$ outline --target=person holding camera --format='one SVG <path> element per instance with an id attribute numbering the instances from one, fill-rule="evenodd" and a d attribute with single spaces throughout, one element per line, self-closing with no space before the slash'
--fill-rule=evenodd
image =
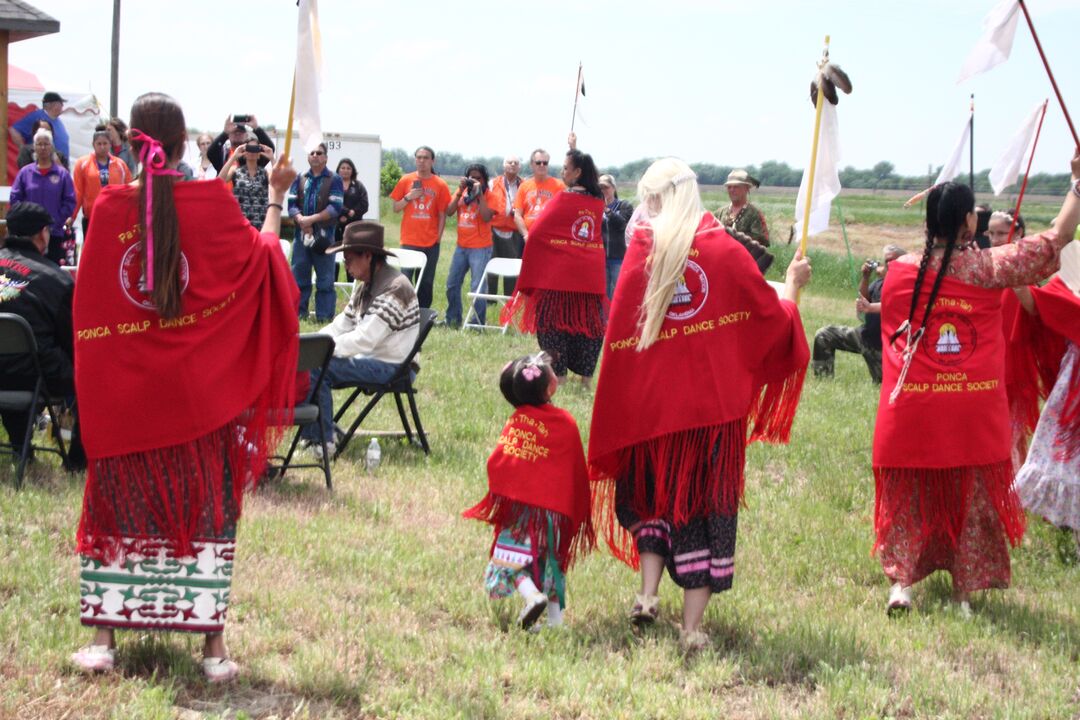
<path id="1" fill-rule="evenodd" d="M 220 172 L 228 156 L 247 143 L 250 132 L 254 134 L 259 144 L 268 146 L 272 152 L 276 149 L 274 144 L 270 137 L 259 125 L 255 116 L 250 114 L 234 114 L 226 117 L 223 130 L 212 142 L 206 154 L 214 168 Z M 266 162 L 259 160 L 260 166 L 265 166 Z"/>
<path id="2" fill-rule="evenodd" d="M 260 160 L 273 161 L 273 151 L 270 147 L 259 144 L 255 139 L 254 135 L 250 135 L 246 144 L 238 148 L 229 158 L 217 176 L 231 185 L 233 193 L 240 205 L 242 213 L 254 227 L 261 227 L 267 211 L 269 180 L 266 170 L 260 166 Z"/>
<path id="3" fill-rule="evenodd" d="M 495 213 L 492 207 L 494 198 L 490 190 L 487 170 L 483 164 L 477 163 L 469 166 L 446 210 L 447 217 L 458 216 L 457 245 L 451 263 L 446 285 L 447 305 L 445 320 L 447 326 L 458 327 L 462 322 L 462 305 L 461 290 L 466 272 L 471 274 L 470 288 L 477 293 L 487 263 L 492 258 L 493 250 L 491 221 Z M 486 324 L 486 301 L 477 299 L 475 307 L 476 323 Z"/>
<path id="4" fill-rule="evenodd" d="M 815 377 L 832 377 L 834 373 L 834 358 L 837 350 L 861 354 L 865 361 L 872 380 L 877 384 L 882 383 L 882 351 L 880 318 L 882 289 L 889 263 L 907 253 L 896 245 L 889 245 L 884 248 L 882 264 L 869 258 L 862 266 L 862 275 L 855 307 L 857 313 L 864 316 L 864 323 L 858 327 L 831 325 L 820 328 L 815 335 L 813 351 L 813 368 Z M 870 281 L 872 274 L 876 279 Z"/>
<path id="5" fill-rule="evenodd" d="M 289 192 L 288 211 L 295 224 L 294 238 L 291 264 L 300 292 L 298 313 L 301 319 L 306 318 L 311 294 L 313 268 L 315 273 L 315 311 L 317 322 L 328 323 L 333 319 L 336 303 L 334 286 L 335 258 L 325 252 L 333 243 L 337 221 L 342 211 L 344 190 L 341 178 L 327 169 L 327 145 L 321 143 L 308 154 L 309 170 L 295 179 Z"/>

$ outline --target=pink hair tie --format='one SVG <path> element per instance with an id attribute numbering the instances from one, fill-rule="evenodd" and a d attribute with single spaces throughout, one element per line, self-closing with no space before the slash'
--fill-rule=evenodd
<path id="1" fill-rule="evenodd" d="M 143 144 L 138 154 L 142 166 L 146 185 L 146 205 L 145 226 L 147 259 L 146 276 L 146 285 L 147 291 L 152 291 L 154 286 L 153 270 L 154 262 L 154 250 L 152 223 L 152 206 L 153 190 L 152 185 L 154 176 L 184 176 L 180 171 L 167 169 L 167 156 L 161 143 L 156 139 L 136 129 L 132 128 L 129 132 L 129 138 L 134 142 Z"/>
<path id="2" fill-rule="evenodd" d="M 522 371 L 522 375 L 526 380 L 531 381 L 537 379 L 541 374 L 540 368 L 535 365 L 527 365 Z"/>

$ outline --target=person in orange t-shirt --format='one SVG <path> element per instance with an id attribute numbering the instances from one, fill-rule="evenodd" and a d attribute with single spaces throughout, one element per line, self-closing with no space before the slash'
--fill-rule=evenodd
<path id="1" fill-rule="evenodd" d="M 462 307 L 461 290 L 466 272 L 471 274 L 470 288 L 477 293 L 486 265 L 492 256 L 493 250 L 491 221 L 497 210 L 492 206 L 498 202 L 495 194 L 490 191 L 487 171 L 483 163 L 469 165 L 446 211 L 448 216 L 458 215 L 458 239 L 447 280 L 447 308 L 445 319 L 447 326 L 460 326 L 462 322 Z M 475 307 L 476 321 L 482 325 L 486 323 L 486 301 L 477 299 Z"/>
<path id="2" fill-rule="evenodd" d="M 448 183 L 433 173 L 435 154 L 431 147 L 421 146 L 414 153 L 416 171 L 403 176 L 391 193 L 394 213 L 403 213 L 400 235 L 400 247 L 423 252 L 427 257 L 427 263 L 418 284 L 415 277 L 410 278 L 417 286 L 417 298 L 421 308 L 430 308 L 433 295 L 433 283 L 446 216 L 446 211 L 451 199 Z"/>
<path id="3" fill-rule="evenodd" d="M 132 176 L 126 164 L 119 158 L 110 154 L 111 143 L 107 131 L 101 130 L 94 133 L 92 141 L 93 152 L 78 159 L 73 167 L 72 176 L 77 202 L 68 222 L 72 225 L 81 208 L 83 213 L 82 226 L 84 238 L 88 228 L 92 208 L 104 185 L 123 185 L 131 182 Z"/>
<path id="4" fill-rule="evenodd" d="M 515 221 L 519 231 L 526 241 L 528 237 L 528 229 L 539 214 L 545 204 L 559 192 L 567 188 L 561 180 L 548 176 L 549 154 L 543 149 L 533 150 L 530 161 L 533 172 L 533 176 L 522 182 L 514 201 Z"/>

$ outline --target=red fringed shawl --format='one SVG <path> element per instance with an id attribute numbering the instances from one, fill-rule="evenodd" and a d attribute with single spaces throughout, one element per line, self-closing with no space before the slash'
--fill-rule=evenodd
<path id="1" fill-rule="evenodd" d="M 604 333 L 606 305 L 605 257 L 601 229 L 604 206 L 603 200 L 580 193 L 563 191 L 547 203 L 530 229 L 523 256 L 521 274 L 517 281 L 515 294 L 502 310 L 501 324 L 513 323 L 521 332 L 533 333 L 553 330 L 599 338 Z"/>
<path id="2" fill-rule="evenodd" d="M 873 463 L 876 482 L 875 529 L 878 546 L 897 517 L 902 517 L 915 502 L 921 527 L 911 529 L 922 541 L 942 535 L 955 544 L 968 512 L 972 483 L 982 482 L 1011 542 L 1018 543 L 1024 533 L 1025 517 L 1015 492 L 1011 489 L 1010 418 L 1006 392 L 1000 290 L 979 288 L 949 277 L 943 278 L 935 305 L 896 402 L 889 401 L 902 368 L 903 335 L 892 348 L 887 341 L 908 316 L 917 270 L 915 265 L 895 263 L 888 273 L 882 293 L 883 380 L 874 435 Z M 927 271 L 914 317 L 920 319 L 937 273 Z"/>
<path id="3" fill-rule="evenodd" d="M 483 521 L 495 526 L 494 538 L 505 528 L 521 527 L 530 539 L 533 550 L 546 546 L 546 514 L 537 510 L 549 511 L 556 517 L 556 534 L 559 544 L 554 553 L 561 569 L 567 570 L 577 558 L 591 550 L 596 541 L 591 521 L 589 483 L 584 454 L 577 424 L 570 413 L 549 403 L 542 406 L 523 405 L 516 410 L 504 427 L 497 444 L 487 463 L 489 492 L 478 504 L 463 512 L 463 517 Z"/>
<path id="4" fill-rule="evenodd" d="M 751 255 L 723 229 L 711 214 L 705 213 L 696 233 L 683 276 L 661 328 L 660 338 L 644 352 L 637 352 L 639 311 L 647 281 L 647 260 L 652 244 L 651 227 L 638 226 L 625 258 L 604 343 L 605 352 L 597 388 L 589 444 L 595 522 L 605 530 L 613 555 L 636 568 L 638 559 L 631 534 L 619 525 L 615 513 L 615 491 L 641 521 L 663 517 L 678 525 L 711 512 L 735 513 L 743 494 L 745 446 L 753 441 L 787 442 L 810 355 L 797 306 L 781 299 L 762 277 Z"/>
<path id="5" fill-rule="evenodd" d="M 180 556 L 190 553 L 201 517 L 210 516 L 219 530 L 224 520 L 222 495 L 227 466 L 239 508 L 242 489 L 264 471 L 267 455 L 280 440 L 282 419 L 272 411 L 293 406 L 298 343 L 297 288 L 276 236 L 257 232 L 242 215 L 235 199 L 220 181 L 176 183 L 174 193 L 180 228 L 182 303 L 181 316 L 167 321 L 159 316 L 142 287 L 141 230 L 136 188 L 108 186 L 98 199 L 83 254 L 74 300 L 75 364 L 79 409 L 89 465 L 78 539 L 78 552 L 100 559 L 113 559 L 122 551 L 118 537 L 163 536 L 174 543 Z"/>
<path id="6" fill-rule="evenodd" d="M 1017 394 L 1027 399 L 1024 416 L 1027 436 L 1033 431 L 1038 419 L 1038 398 L 1046 399 L 1057 380 L 1067 341 L 1080 346 L 1080 298 L 1058 277 L 1054 277 L 1045 287 L 1029 287 L 1037 310 L 1037 315 L 1027 314 L 1016 301 L 1012 337 L 1007 337 L 1015 378 L 1014 383 L 1010 385 L 1010 404 L 1012 404 L 1013 387 L 1017 387 Z M 1080 364 L 1073 368 L 1061 417 L 1062 433 L 1066 441 L 1063 450 L 1069 458 L 1080 452 Z"/>

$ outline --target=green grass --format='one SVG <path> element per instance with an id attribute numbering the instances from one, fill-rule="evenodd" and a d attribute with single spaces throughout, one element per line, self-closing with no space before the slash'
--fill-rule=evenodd
<path id="1" fill-rule="evenodd" d="M 570 572 L 567 628 L 534 636 L 511 629 L 518 601 L 489 602 L 480 582 L 491 537 L 487 528 L 458 515 L 485 492 L 484 462 L 510 409 L 497 390 L 496 377 L 505 360 L 535 349 L 533 337 L 480 335 L 435 329 L 424 352 L 419 402 L 434 453 L 384 439 L 383 464 L 373 477 L 363 471 L 364 438 L 358 438 L 334 467 L 335 493 L 326 493 L 318 471 L 301 471 L 248 497 L 242 521 L 227 638 L 244 674 L 231 688 L 209 687 L 196 665 L 202 639 L 186 635 L 121 634 L 118 673 L 87 679 L 67 667 L 68 653 L 89 639 L 78 620 L 77 563 L 72 551 L 83 485 L 44 460 L 17 494 L 8 467 L 0 469 L 0 718 L 513 718 L 568 717 L 599 718 L 1070 718 L 1080 713 L 1076 683 L 1080 627 L 1080 585 L 1072 541 L 1034 518 L 1023 546 L 1014 551 L 1013 588 L 976 597 L 974 618 L 967 621 L 948 607 L 949 581 L 937 575 L 916 588 L 914 614 L 891 622 L 883 613 L 888 581 L 871 555 L 873 494 L 869 447 L 878 393 L 858 356 L 841 355 L 834 381 L 808 380 L 790 446 L 753 446 L 748 455 L 747 508 L 741 513 L 734 589 L 713 599 L 704 622 L 713 647 L 688 660 L 677 651 L 680 594 L 669 580 L 662 583 L 661 623 L 638 635 L 624 619 L 638 582 L 631 571 L 600 551 Z M 816 283 L 803 296 L 802 313 L 808 334 L 827 322 L 851 322 L 851 292 L 837 283 L 843 259 L 814 253 Z M 570 385 L 554 398 L 588 431 L 592 394 Z M 396 429 L 393 404 L 385 401 L 368 422 L 369 428 Z M 446 234 L 436 287 L 436 307 L 441 309 L 452 238 Z"/>

